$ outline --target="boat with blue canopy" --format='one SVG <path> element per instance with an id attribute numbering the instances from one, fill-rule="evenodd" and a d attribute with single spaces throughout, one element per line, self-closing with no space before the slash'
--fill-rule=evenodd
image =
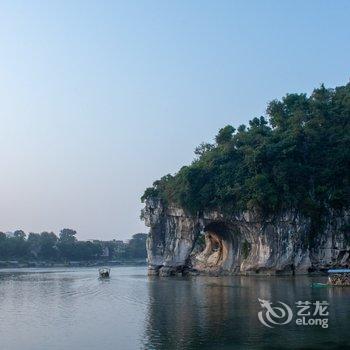
<path id="1" fill-rule="evenodd" d="M 312 283 L 312 287 L 315 288 L 320 288 L 334 286 L 350 286 L 350 269 L 344 268 L 340 268 L 338 269 L 329 269 L 327 272 L 329 275 L 327 283 Z"/>
<path id="2" fill-rule="evenodd" d="M 350 286 L 350 269 L 344 268 L 342 269 L 329 269 L 328 272 L 329 275 L 327 284 L 329 285 L 338 286 Z"/>
<path id="3" fill-rule="evenodd" d="M 327 271 L 327 272 L 331 274 L 332 273 L 350 273 L 350 269 L 331 269 Z"/>

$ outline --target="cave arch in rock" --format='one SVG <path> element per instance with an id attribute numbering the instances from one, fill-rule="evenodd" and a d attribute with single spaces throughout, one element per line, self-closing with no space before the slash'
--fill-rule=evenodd
<path id="1" fill-rule="evenodd" d="M 197 258 L 209 268 L 216 267 L 223 267 L 228 258 L 230 251 L 232 247 L 232 243 L 230 231 L 229 226 L 223 222 L 219 221 L 213 221 L 205 225 L 203 230 L 205 234 L 205 248 Z"/>

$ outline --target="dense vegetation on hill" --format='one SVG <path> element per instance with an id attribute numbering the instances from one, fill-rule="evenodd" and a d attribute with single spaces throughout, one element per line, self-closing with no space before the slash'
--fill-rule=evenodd
<path id="1" fill-rule="evenodd" d="M 250 209 L 259 210 L 263 215 L 294 207 L 318 222 L 326 208 L 342 209 L 349 206 L 350 190 L 350 84 L 333 89 L 327 89 L 322 85 L 309 96 L 305 94 L 288 94 L 280 100 L 274 100 L 268 104 L 266 117 L 255 118 L 249 122 L 249 126 L 241 125 L 236 129 L 229 125 L 221 129 L 215 138 L 215 144 L 201 144 L 195 151 L 196 157 L 191 165 L 182 167 L 177 174 L 164 176 L 145 191 L 141 201 L 151 197 L 161 198 L 165 204 L 176 203 L 192 213 L 199 212 L 206 209 L 217 209 L 228 212 Z"/>
<path id="2" fill-rule="evenodd" d="M 147 255 L 146 250 L 146 242 L 147 234 L 139 233 L 132 236 L 128 243 L 124 243 L 121 241 L 101 241 L 97 240 L 89 241 L 78 241 L 76 237 L 76 231 L 69 229 L 62 229 L 58 238 L 54 232 L 30 233 L 27 235 L 21 230 L 15 231 L 11 237 L 1 232 L 0 233 L 0 261 L 13 260 L 32 260 L 60 262 L 69 261 L 91 261 L 107 259 L 145 259 Z"/>

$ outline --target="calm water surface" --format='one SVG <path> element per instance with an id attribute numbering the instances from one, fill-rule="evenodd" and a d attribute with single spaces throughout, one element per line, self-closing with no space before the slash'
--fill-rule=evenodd
<path id="1" fill-rule="evenodd" d="M 112 269 L 111 279 L 102 281 L 97 278 L 97 269 L 89 268 L 65 269 L 32 269 L 0 270 L 0 350 L 76 350 L 99 349 L 103 350 L 134 349 L 317 349 L 350 349 L 350 288 L 309 288 L 312 281 L 324 281 L 324 277 L 212 277 L 168 278 L 146 277 L 146 267 L 117 267 Z M 329 328 L 298 326 L 293 321 L 286 325 L 267 328 L 258 321 L 257 313 L 261 310 L 258 298 L 276 302 L 280 300 L 292 306 L 299 300 L 307 301 L 325 300 L 329 302 Z"/>

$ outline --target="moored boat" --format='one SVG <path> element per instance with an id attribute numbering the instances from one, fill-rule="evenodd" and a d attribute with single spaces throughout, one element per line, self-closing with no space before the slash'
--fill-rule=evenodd
<path id="1" fill-rule="evenodd" d="M 331 269 L 327 271 L 329 275 L 327 284 L 329 285 L 336 286 L 350 286 L 350 269 Z"/>
<path id="2" fill-rule="evenodd" d="M 312 283 L 311 287 L 316 288 L 320 288 L 329 287 L 330 285 L 328 284 L 316 282 L 315 282 L 313 283 Z"/>

